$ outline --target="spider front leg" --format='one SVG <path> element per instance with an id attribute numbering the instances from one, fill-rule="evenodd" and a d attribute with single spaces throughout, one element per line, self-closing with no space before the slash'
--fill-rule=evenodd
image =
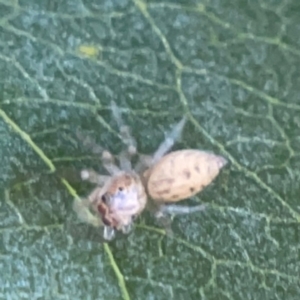
<path id="1" fill-rule="evenodd" d="M 82 144 L 87 148 L 91 149 L 94 154 L 98 154 L 102 156 L 102 161 L 105 168 L 111 175 L 114 175 L 120 172 L 120 169 L 115 165 L 113 155 L 112 157 L 111 153 L 105 150 L 100 146 L 96 144 L 96 143 L 91 137 L 87 136 L 86 136 L 79 130 L 77 130 L 76 133 L 77 137 Z M 102 178 L 95 172 L 91 170 L 82 170 L 81 173 L 81 178 L 84 180 L 88 180 L 93 183 L 95 183 L 99 185 L 103 185 L 102 184 L 105 179 L 104 177 Z"/>
<path id="2" fill-rule="evenodd" d="M 115 236 L 115 229 L 112 227 L 108 225 L 103 224 L 103 220 L 99 215 L 98 217 L 92 214 L 90 210 L 92 206 L 95 210 L 95 204 L 97 207 L 97 204 L 99 197 L 102 193 L 100 188 L 98 187 L 94 189 L 94 190 L 89 196 L 87 199 L 75 199 L 73 206 L 74 211 L 76 212 L 80 220 L 84 222 L 92 225 L 95 227 L 104 227 L 103 231 L 103 235 L 104 239 L 109 241 L 113 239 Z"/>
<path id="3" fill-rule="evenodd" d="M 112 101 L 111 104 L 111 108 L 113 116 L 117 123 L 119 128 L 120 134 L 120 136 L 123 142 L 127 147 L 119 156 L 120 165 L 121 169 L 127 171 L 131 171 L 132 169 L 131 160 L 132 156 L 133 156 L 137 153 L 136 142 L 132 135 L 131 134 L 129 126 L 126 125 L 123 120 L 121 114 L 120 110 L 116 104 L 116 103 Z"/>
<path id="4" fill-rule="evenodd" d="M 97 185 L 100 187 L 103 187 L 105 184 L 111 177 L 106 175 L 101 175 L 95 172 L 94 170 L 90 169 L 85 169 L 81 171 L 81 179 L 84 180 L 88 181 Z"/>
<path id="5" fill-rule="evenodd" d="M 81 130 L 77 129 L 76 131 L 76 135 L 78 139 L 86 149 L 90 149 L 94 154 L 100 154 L 103 152 L 103 148 L 94 141 L 90 136 L 86 136 Z"/>
<path id="6" fill-rule="evenodd" d="M 104 167 L 110 174 L 110 175 L 114 176 L 120 173 L 121 171 L 119 167 L 115 164 L 113 155 L 108 151 L 103 151 L 102 156 L 102 162 Z"/>
<path id="7" fill-rule="evenodd" d="M 144 171 L 152 166 L 152 156 L 149 155 L 139 154 L 139 158 L 137 163 L 134 169 L 138 174 L 142 174 Z"/>
<path id="8" fill-rule="evenodd" d="M 91 203 L 90 199 L 75 199 L 73 205 L 73 209 L 76 213 L 80 220 L 88 224 L 90 224 L 94 226 L 95 227 L 99 227 L 103 226 L 102 220 L 91 213 L 90 210 Z"/>

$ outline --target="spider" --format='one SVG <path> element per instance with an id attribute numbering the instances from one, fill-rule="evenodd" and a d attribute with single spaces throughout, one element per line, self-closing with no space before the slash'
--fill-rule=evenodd
<path id="1" fill-rule="evenodd" d="M 153 155 L 143 155 L 137 153 L 136 141 L 132 136 L 129 127 L 124 124 L 120 111 L 116 104 L 112 101 L 111 106 L 112 114 L 118 125 L 121 139 L 126 147 L 118 154 L 119 166 L 115 163 L 114 156 L 108 151 L 97 145 L 93 141 L 83 137 L 78 132 L 78 138 L 93 148 L 95 153 L 101 153 L 103 166 L 110 175 L 101 175 L 90 169 L 81 170 L 81 178 L 97 185 L 86 199 L 75 200 L 73 207 L 80 219 L 85 222 L 97 227 L 104 226 L 104 239 L 109 240 L 114 238 L 117 229 L 126 234 L 130 232 L 135 218 L 140 215 L 149 203 L 148 198 L 152 198 L 152 210 L 154 207 L 155 217 L 162 220 L 169 213 L 191 213 L 205 209 L 204 204 L 191 207 L 169 204 L 173 202 L 177 202 L 195 194 L 201 190 L 217 176 L 220 170 L 227 162 L 224 158 L 207 152 L 191 149 L 175 151 L 166 154 L 181 135 L 186 119 L 182 118 L 166 136 Z M 133 168 L 131 160 L 136 154 L 140 158 Z M 89 211 L 91 207 L 94 214 Z"/>

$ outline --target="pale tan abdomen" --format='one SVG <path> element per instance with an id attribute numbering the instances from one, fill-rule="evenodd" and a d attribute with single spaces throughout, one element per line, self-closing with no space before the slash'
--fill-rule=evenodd
<path id="1" fill-rule="evenodd" d="M 207 152 L 189 149 L 191 150 L 181 150 L 172 152 L 163 157 L 158 163 L 144 173 L 146 181 L 148 192 L 152 199 L 161 202 L 176 202 L 192 196 L 201 191 L 205 187 L 210 184 L 219 173 L 220 169 L 226 164 L 226 160 L 222 157 Z"/>

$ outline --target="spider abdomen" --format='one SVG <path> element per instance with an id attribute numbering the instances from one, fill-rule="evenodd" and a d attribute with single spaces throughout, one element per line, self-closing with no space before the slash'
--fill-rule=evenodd
<path id="1" fill-rule="evenodd" d="M 208 152 L 190 149 L 171 152 L 163 157 L 150 169 L 144 173 L 148 193 L 152 199 L 158 202 L 177 202 L 192 196 L 196 194 L 202 190 L 213 181 L 223 167 L 227 162 L 224 158 Z"/>

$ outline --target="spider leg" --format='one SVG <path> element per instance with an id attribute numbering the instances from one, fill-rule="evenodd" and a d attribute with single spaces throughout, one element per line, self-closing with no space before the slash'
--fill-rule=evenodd
<path id="1" fill-rule="evenodd" d="M 129 171 L 132 169 L 131 163 L 131 159 L 136 153 L 137 152 L 136 141 L 131 134 L 129 126 L 126 125 L 123 120 L 121 114 L 120 110 L 114 101 L 112 101 L 111 104 L 111 108 L 113 116 L 117 123 L 119 128 L 120 134 L 120 136 L 123 142 L 127 147 L 126 150 L 122 151 L 119 157 L 120 165 L 122 170 Z"/>
<path id="2" fill-rule="evenodd" d="M 125 150 L 120 153 L 119 158 L 120 168 L 125 171 L 128 172 L 132 170 L 131 157 L 128 153 L 128 152 L 129 151 Z"/>
<path id="3" fill-rule="evenodd" d="M 185 214 L 189 214 L 205 210 L 206 206 L 203 204 L 192 207 L 176 205 L 165 205 L 161 204 L 156 206 L 156 211 L 155 209 L 154 215 L 159 225 L 163 227 L 165 230 L 167 234 L 172 236 L 173 234 L 171 227 L 171 214 L 176 215 Z"/>
<path id="4" fill-rule="evenodd" d="M 75 199 L 73 205 L 73 209 L 76 213 L 81 221 L 92 225 L 95 227 L 100 227 L 104 224 L 102 224 L 102 220 L 93 215 L 90 211 L 89 208 L 91 204 L 91 201 L 88 199 Z"/>
<path id="5" fill-rule="evenodd" d="M 173 234 L 172 228 L 171 223 L 172 225 L 172 220 L 171 216 L 166 214 L 161 211 L 160 210 L 160 206 L 152 203 L 152 205 L 148 205 L 148 210 L 149 210 L 151 214 L 153 214 L 156 220 L 156 222 L 159 226 L 164 228 L 165 231 L 168 236 L 172 236 Z"/>
<path id="6" fill-rule="evenodd" d="M 121 172 L 120 168 L 118 168 L 114 162 L 114 158 L 110 152 L 108 151 L 103 151 L 102 154 L 102 162 L 105 169 L 113 176 Z"/>
<path id="7" fill-rule="evenodd" d="M 100 154 L 102 153 L 104 149 L 99 145 L 89 136 L 87 136 L 82 132 L 78 129 L 76 131 L 76 135 L 78 139 L 82 144 L 85 148 L 90 149 L 91 149 L 94 154 Z"/>
<path id="8" fill-rule="evenodd" d="M 141 155 L 140 153 L 139 158 L 139 159 L 134 169 L 138 174 L 142 174 L 144 171 L 152 166 L 152 156 L 148 155 Z"/>
<path id="9" fill-rule="evenodd" d="M 105 169 L 113 176 L 120 172 L 120 169 L 115 165 L 113 156 L 112 155 L 109 151 L 104 150 L 101 146 L 97 145 L 95 141 L 90 137 L 89 136 L 85 136 L 80 130 L 77 130 L 76 133 L 77 137 L 86 148 L 92 149 L 93 154 L 100 154 L 102 157 L 102 162 Z M 102 178 L 98 177 L 94 171 L 86 170 L 81 171 L 81 176 L 83 180 L 88 180 L 93 183 L 99 184 L 101 186 L 104 179 L 104 177 L 102 181 Z"/>
<path id="10" fill-rule="evenodd" d="M 158 216 L 160 214 L 173 214 L 177 215 L 186 214 L 191 214 L 197 212 L 202 211 L 206 209 L 206 205 L 205 204 L 201 204 L 201 205 L 194 206 L 192 207 L 188 206 L 176 205 L 161 205 L 158 212 L 157 211 Z"/>
<path id="11" fill-rule="evenodd" d="M 96 184 L 100 187 L 104 186 L 104 185 L 110 178 L 110 176 L 102 175 L 99 174 L 94 171 L 95 170 L 89 169 L 85 169 L 81 171 L 81 176 L 82 180 L 86 180 L 92 183 Z"/>
<path id="12" fill-rule="evenodd" d="M 181 121 L 174 125 L 172 129 L 166 136 L 164 140 L 159 146 L 158 148 L 153 155 L 153 164 L 154 164 L 164 155 L 169 151 L 174 144 L 176 140 L 178 140 L 180 137 L 186 121 L 186 119 L 185 117 L 181 119 Z"/>
<path id="13" fill-rule="evenodd" d="M 115 165 L 113 155 L 112 157 L 111 153 L 105 150 L 100 146 L 96 144 L 96 143 L 91 137 L 87 136 L 86 136 L 79 130 L 77 130 L 76 133 L 77 137 L 85 147 L 91 149 L 94 154 L 98 154 L 102 155 L 102 162 L 106 170 L 112 175 L 114 175 L 120 172 L 120 169 Z M 90 174 L 91 176 L 91 182 L 99 184 L 96 182 L 98 181 L 94 175 L 95 174 Z M 90 175 L 84 171 L 87 171 L 85 170 L 84 170 L 83 175 L 83 177 L 87 177 Z M 81 178 L 84 180 L 88 180 L 88 178 Z"/>
<path id="14" fill-rule="evenodd" d="M 111 108 L 113 116 L 117 123 L 120 131 L 120 133 L 124 143 L 129 147 L 131 151 L 128 152 L 135 154 L 136 152 L 136 142 L 132 135 L 131 134 L 130 129 L 124 122 L 122 118 L 120 110 L 114 101 L 112 101 L 111 104 Z"/>

